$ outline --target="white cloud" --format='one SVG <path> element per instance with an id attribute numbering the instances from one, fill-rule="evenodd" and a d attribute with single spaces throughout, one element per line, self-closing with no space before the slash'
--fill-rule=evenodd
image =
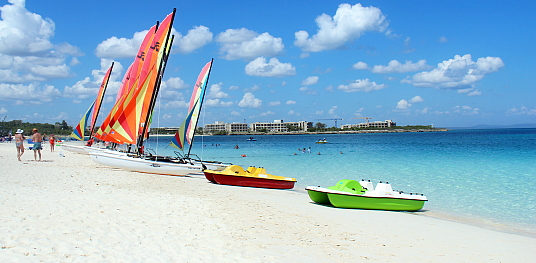
<path id="1" fill-rule="evenodd" d="M 204 105 L 212 107 L 229 107 L 233 105 L 235 103 L 231 102 L 233 101 L 225 102 L 219 99 L 206 99 Z"/>
<path id="2" fill-rule="evenodd" d="M 167 80 L 163 82 L 162 83 L 162 87 L 179 90 L 186 89 L 189 87 L 181 78 L 177 77 L 172 77 Z"/>
<path id="3" fill-rule="evenodd" d="M 407 37 L 404 41 L 405 51 L 404 49 L 403 53 L 410 53 L 416 50 L 414 49 L 412 49 L 411 46 L 411 42 L 410 37 Z"/>
<path id="4" fill-rule="evenodd" d="M 524 106 L 519 107 L 521 108 L 513 107 L 513 108 L 506 111 L 507 114 L 516 115 L 536 115 L 536 107 L 535 107 L 531 109 Z"/>
<path id="5" fill-rule="evenodd" d="M 106 59 L 102 59 L 100 64 L 101 68 L 97 70 L 92 70 L 92 75 L 93 81 L 90 77 L 86 77 L 81 80 L 76 82 L 73 86 L 65 86 L 63 93 L 64 96 L 69 97 L 75 97 L 79 99 L 84 99 L 88 98 L 93 97 L 97 94 L 103 81 L 105 75 L 112 63 L 112 60 Z M 121 84 L 120 82 L 115 80 L 121 76 L 123 72 L 123 68 L 120 62 L 114 62 L 114 67 L 107 87 L 106 94 L 110 95 L 112 94 L 116 94 Z"/>
<path id="6" fill-rule="evenodd" d="M 209 92 L 207 96 L 208 99 L 219 99 L 228 98 L 229 96 L 230 95 L 222 91 L 223 87 L 222 89 L 223 83 L 221 82 L 217 84 L 212 84 L 209 90 Z"/>
<path id="7" fill-rule="evenodd" d="M 295 33 L 295 40 L 294 44 L 299 47 L 304 51 L 309 52 L 317 52 L 327 50 L 335 49 L 339 48 L 348 42 L 359 39 L 361 35 L 368 31 L 377 31 L 381 32 L 385 31 L 388 25 L 388 21 L 379 8 L 373 7 L 364 7 L 360 4 L 351 5 L 349 4 L 340 4 L 333 18 L 327 14 L 323 14 L 317 17 L 315 21 L 319 28 L 316 34 L 310 37 L 306 31 L 299 31 Z"/>
<path id="8" fill-rule="evenodd" d="M 166 109 L 187 108 L 189 107 L 189 102 L 185 101 L 184 98 L 182 98 L 180 99 L 167 102 L 161 106 L 161 108 Z"/>
<path id="9" fill-rule="evenodd" d="M 439 38 L 438 41 L 443 43 L 448 41 L 449 40 L 445 37 L 443 36 Z"/>
<path id="10" fill-rule="evenodd" d="M 275 113 L 270 111 L 266 111 L 268 112 L 261 113 L 260 116 L 276 115 L 275 114 Z"/>
<path id="11" fill-rule="evenodd" d="M 61 95 L 58 89 L 54 88 L 53 86 L 47 85 L 41 87 L 35 84 L 24 85 L 20 84 L 10 84 L 0 83 L 0 93 L 3 96 L 0 96 L 0 100 L 8 101 L 17 100 L 23 103 L 26 102 L 30 102 L 35 104 L 39 104 L 42 102 L 49 102 Z"/>
<path id="12" fill-rule="evenodd" d="M 12 3 L 0 7 L 1 14 L 0 27 L 0 82 L 9 83 L 24 83 L 50 80 L 48 79 L 66 78 L 71 76 L 70 68 L 65 62 L 69 56 L 78 56 L 83 55 L 79 48 L 71 45 L 67 43 L 55 44 L 50 41 L 54 37 L 55 25 L 51 19 L 43 18 L 38 14 L 29 12 L 25 7 L 25 1 L 16 1 L 12 0 L 7 2 Z"/>
<path id="13" fill-rule="evenodd" d="M 333 115 L 337 113 L 335 112 L 338 107 L 339 106 L 333 106 L 328 112 L 329 115 Z"/>
<path id="14" fill-rule="evenodd" d="M 415 71 L 419 71 L 429 69 L 433 67 L 426 64 L 426 60 L 421 60 L 415 63 L 412 63 L 412 61 L 407 61 L 403 64 L 396 60 L 391 60 L 388 64 L 387 66 L 380 65 L 376 65 L 370 70 L 374 73 L 384 74 L 387 73 L 401 73 Z"/>
<path id="15" fill-rule="evenodd" d="M 100 58 L 133 58 L 137 53 L 139 49 L 141 44 L 149 30 L 145 30 L 143 31 L 134 33 L 132 39 L 122 38 L 118 38 L 114 36 L 109 38 L 98 44 L 95 51 L 95 55 Z"/>
<path id="16" fill-rule="evenodd" d="M 411 100 L 410 98 L 410 103 L 414 103 L 423 102 L 424 100 L 423 98 L 419 96 L 417 96 L 413 97 Z"/>
<path id="17" fill-rule="evenodd" d="M 318 83 L 319 77 L 317 76 L 310 76 L 308 77 L 304 80 L 301 82 L 301 85 L 307 86 L 316 84 Z"/>
<path id="18" fill-rule="evenodd" d="M 172 33 L 175 34 L 172 51 L 174 53 L 175 51 L 182 54 L 187 54 L 201 48 L 212 41 L 213 34 L 207 27 L 203 26 L 196 26 L 188 31 L 187 35 L 184 36 L 180 33 L 176 31 Z"/>
<path id="19" fill-rule="evenodd" d="M 301 87 L 300 86 L 299 91 L 307 91 L 310 89 L 307 87 Z"/>
<path id="20" fill-rule="evenodd" d="M 294 101 L 290 100 L 286 102 L 286 105 L 292 105 L 296 104 L 296 101 Z"/>
<path id="21" fill-rule="evenodd" d="M 255 96 L 251 93 L 245 93 L 242 99 L 238 104 L 239 107 L 252 108 L 259 108 L 261 105 L 262 107 L 262 100 L 255 98 Z"/>
<path id="22" fill-rule="evenodd" d="M 472 61 L 471 55 L 467 54 L 463 56 L 456 55 L 453 59 L 448 60 L 438 64 L 437 68 L 427 72 L 416 73 L 413 77 L 409 77 L 402 81 L 402 82 L 411 84 L 418 87 L 426 87 L 449 88 L 457 89 L 466 87 L 473 84 L 482 79 L 486 75 L 491 73 L 497 71 L 504 66 L 504 64 L 500 57 L 485 57 L 479 58 L 476 62 Z"/>
<path id="23" fill-rule="evenodd" d="M 277 58 L 271 58 L 268 63 L 265 57 L 259 57 L 246 65 L 245 70 L 246 74 L 251 76 L 272 77 L 278 77 L 291 76 L 296 74 L 296 68 L 289 63 L 281 63 Z"/>
<path id="24" fill-rule="evenodd" d="M 369 68 L 367 64 L 368 63 L 362 62 L 358 62 L 353 65 L 353 67 L 354 69 L 359 70 L 368 70 Z"/>
<path id="25" fill-rule="evenodd" d="M 236 111 L 232 111 L 231 114 L 231 115 L 236 116 L 240 116 L 241 114 L 240 113 Z"/>
<path id="26" fill-rule="evenodd" d="M 467 96 L 479 96 L 483 93 L 476 89 L 475 85 L 471 85 L 471 87 L 466 89 L 459 89 L 457 92 L 460 94 L 467 94 Z"/>
<path id="27" fill-rule="evenodd" d="M 269 104 L 267 105 L 272 106 L 277 106 L 281 105 L 281 102 L 279 101 L 275 101 L 273 102 L 269 102 Z"/>
<path id="28" fill-rule="evenodd" d="M 375 82 L 370 82 L 369 79 L 359 79 L 354 82 L 348 85 L 340 85 L 339 84 L 338 89 L 343 91 L 346 92 L 355 92 L 362 91 L 369 92 L 382 89 L 387 88 L 387 85 L 383 84 L 378 84 Z"/>
<path id="29" fill-rule="evenodd" d="M 223 57 L 228 60 L 234 60 L 239 59 L 252 60 L 260 56 L 272 57 L 280 55 L 284 49 L 284 46 L 281 38 L 276 38 L 267 33 L 259 34 L 245 28 L 238 29 L 229 29 L 217 35 L 216 40 L 221 44 L 220 53 L 224 54 Z"/>
<path id="30" fill-rule="evenodd" d="M 260 87 L 257 85 L 255 84 L 252 86 L 244 89 L 244 92 L 254 92 L 260 90 Z"/>
<path id="31" fill-rule="evenodd" d="M 402 110 L 406 110 L 410 108 L 413 104 L 421 102 L 425 101 L 424 100 L 423 98 L 419 96 L 415 96 L 408 101 L 404 99 L 400 100 L 397 104 L 396 109 Z"/>
<path id="32" fill-rule="evenodd" d="M 411 104 L 407 102 L 409 101 L 407 101 L 403 99 L 401 100 L 397 103 L 397 104 L 396 108 L 399 109 L 404 110 L 408 109 L 411 105 Z"/>
<path id="33" fill-rule="evenodd" d="M 0 114 L 4 114 L 8 112 L 8 110 L 6 108 L 2 107 L 0 109 Z"/>
<path id="34" fill-rule="evenodd" d="M 465 115 L 475 115 L 479 114 L 479 108 L 473 108 L 469 106 L 455 106 L 453 109 L 453 113 L 457 113 Z"/>
<path id="35" fill-rule="evenodd" d="M 48 53 L 54 46 L 50 41 L 54 34 L 55 26 L 54 22 L 48 18 L 43 18 L 39 15 L 28 11 L 25 7 L 25 1 L 13 1 L 9 1 L 12 5 L 5 5 L 0 9 L 2 13 L 0 24 L 0 53 L 15 56 L 27 56 L 32 55 L 37 56 L 41 56 Z"/>

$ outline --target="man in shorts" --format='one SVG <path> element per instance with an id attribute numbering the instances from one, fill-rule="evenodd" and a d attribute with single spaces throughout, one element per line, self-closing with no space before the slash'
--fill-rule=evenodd
<path id="1" fill-rule="evenodd" d="M 41 161 L 41 153 L 42 145 L 41 145 L 43 140 L 42 135 L 37 131 L 39 130 L 35 128 L 31 131 L 33 132 L 32 139 L 32 140 L 34 143 L 33 149 L 34 153 L 34 157 L 35 161 Z M 39 155 L 39 160 L 37 160 L 37 155 Z"/>
<path id="2" fill-rule="evenodd" d="M 25 138 L 22 133 L 24 132 L 23 130 L 19 129 L 16 132 L 15 139 L 17 151 L 17 157 L 20 162 L 21 160 L 21 156 L 23 155 L 24 151 L 24 147 L 23 143 L 25 139 Z"/>

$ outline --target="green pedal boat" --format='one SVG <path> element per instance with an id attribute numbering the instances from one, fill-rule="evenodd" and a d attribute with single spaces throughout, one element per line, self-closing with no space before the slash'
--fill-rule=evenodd
<path id="1" fill-rule="evenodd" d="M 375 188 L 371 182 L 362 180 L 361 182 L 345 179 L 339 181 L 336 185 L 326 188 L 309 186 L 305 188 L 308 192 L 309 196 L 315 203 L 331 205 L 340 208 L 370 209 L 377 210 L 402 211 L 416 211 L 422 209 L 428 198 L 422 194 L 411 193 L 407 194 L 401 191 L 393 191 L 390 183 L 378 183 Z"/>

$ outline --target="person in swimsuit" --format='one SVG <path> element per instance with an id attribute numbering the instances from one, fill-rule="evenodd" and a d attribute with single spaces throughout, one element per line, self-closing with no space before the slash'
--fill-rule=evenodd
<path id="1" fill-rule="evenodd" d="M 17 157 L 20 162 L 21 160 L 21 156 L 23 155 L 24 151 L 24 147 L 23 143 L 25 139 L 25 138 L 22 133 L 24 132 L 23 130 L 19 129 L 18 129 L 15 136 L 15 139 L 17 151 Z"/>
<path id="2" fill-rule="evenodd" d="M 49 136 L 49 140 L 51 151 L 52 153 L 54 150 L 54 145 L 56 141 L 55 136 L 54 138 L 54 134 L 52 134 Z"/>
<path id="3" fill-rule="evenodd" d="M 42 136 L 35 127 L 32 131 L 33 132 L 32 139 L 33 143 L 34 141 L 33 151 L 34 149 L 34 157 L 35 161 L 38 161 L 37 159 L 37 155 L 39 155 L 39 160 L 40 162 L 41 160 L 41 153 L 42 145 L 41 145 L 43 140 Z"/>

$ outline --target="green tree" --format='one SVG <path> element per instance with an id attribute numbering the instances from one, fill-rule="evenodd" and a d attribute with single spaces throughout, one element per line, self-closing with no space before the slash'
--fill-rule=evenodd
<path id="1" fill-rule="evenodd" d="M 319 122 L 318 122 L 313 126 L 316 128 L 320 130 L 325 129 L 327 125 L 323 123 Z"/>

